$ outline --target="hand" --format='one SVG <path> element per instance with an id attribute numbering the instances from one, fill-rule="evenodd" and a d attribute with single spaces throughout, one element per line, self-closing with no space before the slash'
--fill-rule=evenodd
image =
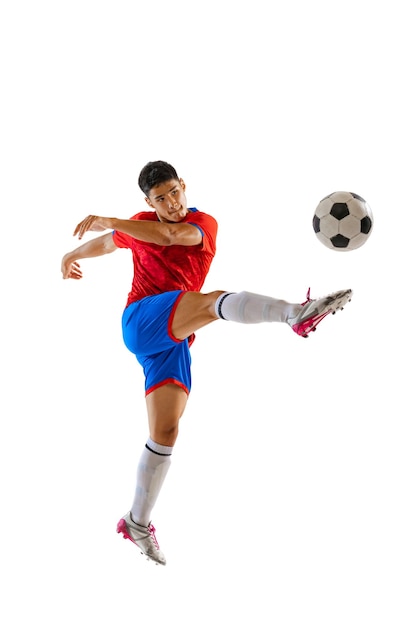
<path id="1" fill-rule="evenodd" d="M 64 280 L 69 278 L 78 280 L 82 278 L 82 272 L 79 263 L 76 261 L 70 261 L 67 257 L 67 255 L 65 255 L 62 260 L 61 269 Z"/>
<path id="2" fill-rule="evenodd" d="M 112 227 L 111 224 L 111 218 L 89 215 L 81 222 L 77 225 L 73 234 L 74 236 L 78 234 L 78 238 L 81 239 L 86 232 L 89 231 L 99 232 L 107 229 Z"/>

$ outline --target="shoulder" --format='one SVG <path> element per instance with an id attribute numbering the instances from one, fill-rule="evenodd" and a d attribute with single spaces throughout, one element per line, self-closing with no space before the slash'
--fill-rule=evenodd
<path id="1" fill-rule="evenodd" d="M 192 223 L 205 223 L 215 225 L 217 226 L 217 222 L 215 218 L 211 215 L 207 213 L 200 211 L 196 208 L 188 208 L 189 212 L 186 218 L 186 221 Z"/>
<path id="2" fill-rule="evenodd" d="M 202 235 L 203 247 L 203 251 L 215 254 L 218 225 L 216 219 L 212 216 L 206 213 L 200 211 L 194 208 L 191 208 L 186 218 L 187 223 L 191 224 L 198 228 Z"/>

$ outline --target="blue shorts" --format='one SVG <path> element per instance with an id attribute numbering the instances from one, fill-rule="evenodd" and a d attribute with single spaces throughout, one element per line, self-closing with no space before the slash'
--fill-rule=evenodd
<path id="1" fill-rule="evenodd" d="M 124 311 L 122 317 L 122 332 L 125 345 L 136 357 L 143 368 L 145 377 L 145 389 L 146 395 L 163 385 L 169 383 L 177 384 L 189 394 L 191 387 L 191 357 L 189 347 L 192 339 L 178 340 L 171 333 L 172 320 L 177 306 L 181 298 L 186 292 L 178 290 L 150 296 L 130 304 Z"/>

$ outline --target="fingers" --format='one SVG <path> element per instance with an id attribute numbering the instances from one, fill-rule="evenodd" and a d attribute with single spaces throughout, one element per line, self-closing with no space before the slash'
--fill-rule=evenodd
<path id="1" fill-rule="evenodd" d="M 87 231 L 102 231 L 108 229 L 108 218 L 93 215 L 89 215 L 81 222 L 77 225 L 73 234 L 73 235 L 77 235 L 80 240 Z"/>
<path id="2" fill-rule="evenodd" d="M 95 220 L 97 219 L 97 216 L 91 215 L 89 215 L 81 222 L 77 225 L 74 231 L 73 236 L 77 235 L 80 240 L 86 232 L 94 227 Z"/>
<path id="3" fill-rule="evenodd" d="M 63 279 L 75 279 L 77 280 L 82 278 L 82 272 L 80 268 L 80 266 L 77 262 L 73 262 L 69 267 L 64 269 L 63 272 Z"/>

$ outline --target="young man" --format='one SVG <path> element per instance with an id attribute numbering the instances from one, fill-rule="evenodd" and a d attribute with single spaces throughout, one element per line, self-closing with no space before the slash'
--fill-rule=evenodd
<path id="1" fill-rule="evenodd" d="M 209 215 L 187 206 L 184 181 L 170 164 L 161 160 L 147 163 L 140 173 L 138 183 L 149 209 L 128 219 L 110 218 L 90 215 L 77 225 L 74 232 L 80 240 L 87 231 L 111 231 L 81 245 L 64 256 L 62 262 L 63 279 L 82 279 L 82 274 L 78 260 L 110 253 L 119 248 L 131 248 L 134 268 L 133 282 L 122 317 L 123 338 L 126 346 L 136 357 L 143 368 L 145 379 L 145 395 L 149 426 L 149 437 L 139 461 L 135 494 L 131 509 L 118 523 L 117 531 L 137 545 L 149 559 L 164 565 L 166 561 L 155 537 L 155 529 L 151 523 L 151 514 L 170 465 L 170 459 L 178 432 L 179 421 L 185 409 L 191 386 L 189 349 L 197 330 L 219 319 L 251 324 L 263 322 L 286 322 L 299 336 L 306 337 L 324 317 L 341 309 L 351 298 L 352 290 L 342 290 L 317 300 L 311 300 L 308 293 L 306 303 L 296 304 L 248 292 L 234 293 L 222 290 L 204 294 L 200 292 L 216 251 L 217 222 Z"/>

